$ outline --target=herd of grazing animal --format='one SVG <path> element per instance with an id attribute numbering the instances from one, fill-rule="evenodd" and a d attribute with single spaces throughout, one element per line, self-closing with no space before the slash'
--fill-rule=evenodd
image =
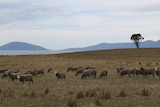
<path id="1" fill-rule="evenodd" d="M 131 77 L 131 75 L 134 76 L 139 76 L 141 75 L 146 78 L 150 75 L 154 77 L 156 74 L 160 80 L 160 68 L 154 67 L 156 68 L 149 68 L 151 69 L 142 67 L 139 68 L 137 67 L 134 67 L 130 69 L 126 69 L 123 67 L 118 67 L 117 69 L 116 67 L 117 73 L 119 76 L 120 77 L 125 77 L 123 76 L 128 75 L 128 77 Z M 77 76 L 81 74 L 81 78 L 84 79 L 88 79 L 86 78 L 93 77 L 95 79 L 98 72 L 97 71 L 95 67 L 87 66 L 89 67 L 84 68 L 80 66 L 81 67 L 69 67 L 67 70 L 67 72 L 75 72 L 75 76 Z M 99 76 L 100 78 L 107 77 L 108 73 L 108 70 L 104 70 L 100 72 Z"/>
<path id="2" fill-rule="evenodd" d="M 2 73 L 2 78 L 5 78 L 9 77 L 12 81 L 13 82 L 15 81 L 13 80 L 18 80 L 23 83 L 26 81 L 27 83 L 27 80 L 30 84 L 32 82 L 33 84 L 33 77 L 39 75 L 44 75 L 44 69 L 40 69 L 30 70 L 23 73 L 19 72 L 19 70 L 11 70 L 3 69 L 5 70 L 0 70 L 0 73 Z"/>
<path id="3" fill-rule="evenodd" d="M 139 67 L 134 67 L 130 69 L 124 69 L 123 67 L 119 67 L 117 68 L 117 72 L 121 78 L 122 77 L 126 75 L 128 75 L 130 78 L 131 75 L 136 76 L 142 75 L 142 76 L 147 78 L 147 76 L 152 75 L 154 78 L 155 74 L 156 74 L 160 80 L 160 68 L 156 68 L 158 67 L 147 69 L 142 67 L 138 68 Z"/>
<path id="4" fill-rule="evenodd" d="M 15 79 L 16 80 L 19 80 L 21 82 L 28 81 L 33 83 L 33 75 L 28 73 L 29 74 L 25 73 L 21 73 L 18 71 L 5 71 L 2 76 L 2 78 L 4 78 L 9 77 L 12 81 L 13 83 Z"/>
<path id="5" fill-rule="evenodd" d="M 81 75 L 81 79 L 86 79 L 92 77 L 95 79 L 97 76 L 97 71 L 95 67 L 89 66 L 88 66 L 84 68 L 80 66 L 78 67 L 69 67 L 67 70 L 67 72 L 75 72 L 75 76 L 77 76 Z M 103 70 L 100 74 L 99 78 L 100 76 L 100 78 L 107 77 L 108 73 L 108 70 Z"/>
<path id="6" fill-rule="evenodd" d="M 11 71 L 6 69 L 2 69 L 0 72 L 2 74 L 2 78 L 6 78 L 9 77 L 14 83 L 14 80 L 18 80 L 23 83 L 28 81 L 29 83 L 33 83 L 33 77 L 39 75 L 44 75 L 44 69 L 35 69 L 27 71 L 23 73 L 19 72 L 19 70 L 13 70 Z M 160 79 L 160 68 L 154 67 L 156 68 L 148 69 L 142 67 L 138 68 L 139 67 L 134 67 L 130 69 L 125 69 L 122 67 L 118 67 L 117 69 L 116 67 L 117 73 L 119 76 L 120 77 L 125 77 L 123 76 L 128 75 L 128 77 L 134 76 L 138 76 L 142 75 L 142 77 L 146 77 L 146 78 L 150 75 L 154 77 L 156 74 L 159 79 Z M 77 76 L 78 78 L 79 74 L 81 79 L 94 78 L 94 79 L 96 78 L 98 73 L 95 67 L 87 66 L 89 67 L 84 67 L 78 66 L 80 67 L 69 67 L 67 70 L 67 72 L 71 72 L 75 73 L 76 78 Z M 58 80 L 62 79 L 66 79 L 66 77 L 65 73 L 61 73 L 57 71 L 55 71 L 55 76 Z M 104 78 L 108 76 L 108 70 L 101 70 L 103 71 L 99 72 L 99 78 Z M 53 69 L 52 68 L 48 68 L 46 72 L 50 73 Z"/>

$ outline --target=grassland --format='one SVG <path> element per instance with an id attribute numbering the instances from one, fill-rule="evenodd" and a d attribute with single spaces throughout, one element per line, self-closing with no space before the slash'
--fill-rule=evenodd
<path id="1" fill-rule="evenodd" d="M 46 72 L 46 70 L 51 67 L 53 68 L 53 71 L 49 73 L 45 72 L 44 76 L 40 75 L 34 78 L 34 84 L 24 83 L 20 83 L 18 80 L 13 82 L 8 78 L 0 79 L 0 107 L 68 107 L 66 106 L 73 107 L 160 107 L 160 81 L 155 75 L 154 79 L 152 76 L 145 78 L 141 76 L 137 77 L 131 76 L 130 78 L 126 76 L 122 78 L 119 77 L 116 71 L 116 67 L 123 66 L 126 70 L 136 66 L 139 67 L 152 68 L 156 66 L 160 68 L 160 49 L 118 49 L 116 50 L 109 50 L 95 51 L 83 52 L 71 53 L 48 55 L 29 55 L 7 56 L 0 56 L 0 69 L 6 69 L 13 70 L 17 69 L 21 72 L 37 68 L 44 68 Z M 69 66 L 84 66 L 82 67 L 91 66 L 95 66 L 99 74 L 102 70 L 107 69 L 109 73 L 107 78 L 100 79 L 98 75 L 96 79 L 90 78 L 83 80 L 79 77 L 76 77 L 73 72 L 66 72 Z M 66 80 L 59 80 L 55 77 L 54 70 L 65 73 L 66 75 Z"/>

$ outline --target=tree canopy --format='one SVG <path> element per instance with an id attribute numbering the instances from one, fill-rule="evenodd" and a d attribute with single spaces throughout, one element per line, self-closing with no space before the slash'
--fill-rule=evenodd
<path id="1" fill-rule="evenodd" d="M 139 34 L 133 34 L 130 39 L 134 42 L 137 48 L 139 48 L 139 45 L 140 41 L 141 41 L 145 38 L 143 37 L 142 36 L 142 35 L 138 33 Z"/>

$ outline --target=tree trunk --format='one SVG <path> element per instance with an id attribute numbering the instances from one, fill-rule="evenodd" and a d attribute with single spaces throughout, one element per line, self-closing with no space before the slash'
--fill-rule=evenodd
<path id="1" fill-rule="evenodd" d="M 139 48 L 139 42 L 135 42 L 136 47 Z"/>

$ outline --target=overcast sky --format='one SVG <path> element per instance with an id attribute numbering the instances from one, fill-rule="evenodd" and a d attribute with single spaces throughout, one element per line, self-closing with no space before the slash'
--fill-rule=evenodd
<path id="1" fill-rule="evenodd" d="M 0 45 L 3 45 L 9 42 L 16 41 L 25 42 L 34 44 L 42 46 L 48 49 L 56 50 L 70 48 L 79 47 L 83 47 L 93 45 L 104 42 L 107 43 L 114 43 L 131 42 L 130 39 L 131 35 L 135 33 L 139 33 L 147 40 L 152 40 L 156 41 L 160 39 L 160 0 L 0 0 Z"/>

